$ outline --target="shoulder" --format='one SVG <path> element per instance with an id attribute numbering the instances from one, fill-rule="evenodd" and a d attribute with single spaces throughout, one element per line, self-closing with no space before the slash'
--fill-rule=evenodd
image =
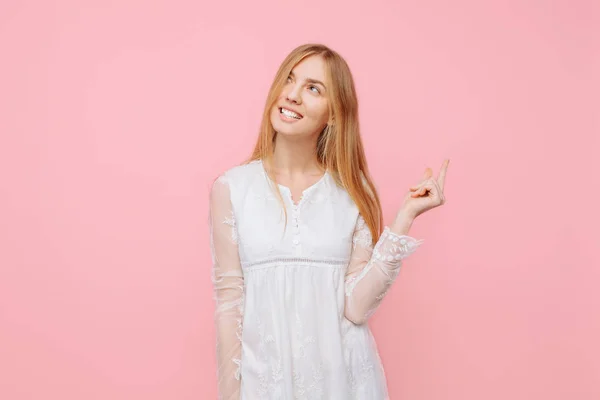
<path id="1" fill-rule="evenodd" d="M 228 169 L 221 173 L 219 177 L 220 179 L 237 180 L 251 178 L 261 173 L 262 171 L 262 162 L 259 160 L 255 160 L 244 164 L 234 166 Z"/>
<path id="2" fill-rule="evenodd" d="M 228 184 L 230 186 L 237 186 L 254 179 L 256 176 L 260 176 L 263 170 L 261 160 L 255 160 L 244 164 L 234 166 L 221 172 L 215 179 L 214 183 Z"/>
<path id="3" fill-rule="evenodd" d="M 234 166 L 221 172 L 215 179 L 213 182 L 211 192 L 226 192 L 232 195 L 242 193 L 246 191 L 250 187 L 259 179 L 263 178 L 263 171 L 262 162 L 259 160 L 255 160 L 244 164 Z"/>

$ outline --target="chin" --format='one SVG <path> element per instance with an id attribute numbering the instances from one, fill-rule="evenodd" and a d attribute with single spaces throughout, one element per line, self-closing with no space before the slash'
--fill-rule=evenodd
<path id="1" fill-rule="evenodd" d="M 271 123 L 275 131 L 280 134 L 289 135 L 293 135 L 298 133 L 297 128 L 286 123 L 280 120 L 279 112 L 277 108 L 271 116 Z"/>
<path id="2" fill-rule="evenodd" d="M 290 129 L 284 126 L 283 127 L 279 124 L 274 124 L 273 126 L 278 135 L 282 135 L 291 137 L 294 136 L 301 136 L 304 134 L 303 133 L 293 129 Z"/>

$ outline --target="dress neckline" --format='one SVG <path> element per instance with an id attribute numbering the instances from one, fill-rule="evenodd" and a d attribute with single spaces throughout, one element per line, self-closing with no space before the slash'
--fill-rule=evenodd
<path id="1" fill-rule="evenodd" d="M 324 173 L 316 182 L 302 190 L 300 199 L 296 203 L 293 198 L 291 190 L 288 186 L 275 182 L 277 186 L 287 192 L 289 198 L 293 206 L 298 207 L 305 199 L 307 194 L 313 190 L 321 184 L 325 180 L 329 173 L 327 168 Z M 269 179 L 266 169 L 262 160 L 258 160 L 261 166 L 264 176 Z"/>

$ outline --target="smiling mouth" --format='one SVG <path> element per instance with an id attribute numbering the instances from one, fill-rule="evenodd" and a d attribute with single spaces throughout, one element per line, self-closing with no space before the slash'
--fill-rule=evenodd
<path id="1" fill-rule="evenodd" d="M 290 111 L 281 107 L 279 109 L 280 114 L 282 114 L 290 118 L 293 118 L 298 120 L 303 118 L 303 117 L 296 113 Z"/>

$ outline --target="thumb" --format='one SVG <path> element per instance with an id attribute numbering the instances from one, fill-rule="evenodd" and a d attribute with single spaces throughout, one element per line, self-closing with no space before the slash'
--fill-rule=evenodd
<path id="1" fill-rule="evenodd" d="M 424 173 L 423 179 L 425 180 L 430 178 L 432 176 L 433 172 L 431 168 L 429 167 L 427 167 Z"/>

